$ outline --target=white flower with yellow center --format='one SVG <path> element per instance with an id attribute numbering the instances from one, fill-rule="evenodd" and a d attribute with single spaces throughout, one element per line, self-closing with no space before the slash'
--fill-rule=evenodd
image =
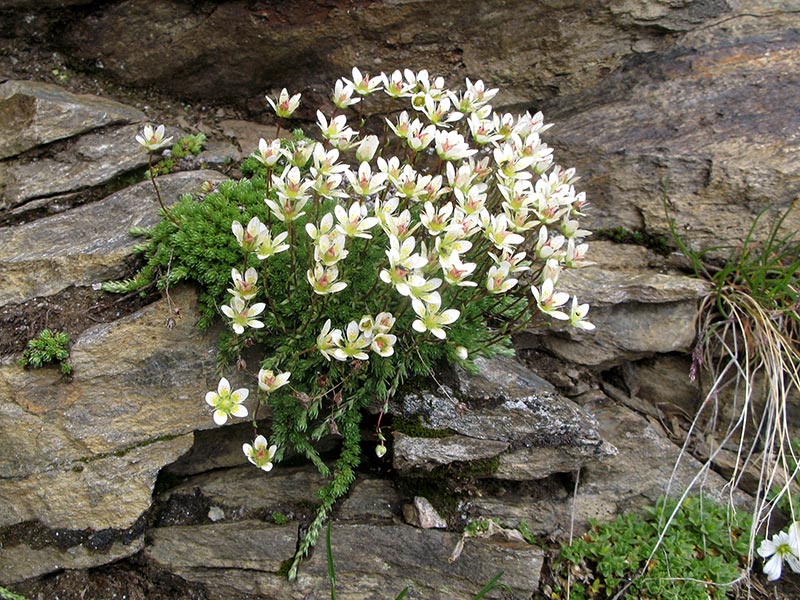
<path id="1" fill-rule="evenodd" d="M 247 408 L 241 404 L 247 399 L 250 390 L 242 388 L 232 392 L 230 384 L 227 379 L 223 377 L 220 380 L 216 391 L 209 391 L 205 397 L 205 401 L 214 408 L 213 419 L 217 425 L 221 425 L 225 424 L 228 418 L 233 416 L 242 418 L 248 415 Z"/>

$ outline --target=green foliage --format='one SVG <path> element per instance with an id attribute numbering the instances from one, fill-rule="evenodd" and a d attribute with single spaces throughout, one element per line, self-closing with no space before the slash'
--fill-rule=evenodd
<path id="1" fill-rule="evenodd" d="M 621 226 L 616 227 L 596 230 L 594 233 L 598 239 L 605 239 L 616 243 L 637 245 L 646 247 L 661 255 L 668 255 L 671 250 L 668 237 L 643 230 L 631 230 Z"/>
<path id="2" fill-rule="evenodd" d="M 25 367 L 39 368 L 52 363 L 58 363 L 63 375 L 72 375 L 72 367 L 68 361 L 69 357 L 69 336 L 64 332 L 43 329 L 35 338 L 30 341 L 20 360 L 20 364 Z"/>
<path id="3" fill-rule="evenodd" d="M 270 515 L 275 525 L 282 525 L 286 524 L 289 520 L 287 516 L 282 513 L 278 512 L 274 512 Z"/>
<path id="4" fill-rule="evenodd" d="M 800 320 L 800 237 L 797 232 L 791 229 L 784 231 L 783 223 L 796 206 L 792 205 L 787 211 L 770 221 L 765 236 L 758 240 L 757 235 L 762 227 L 762 218 L 769 213 L 766 209 L 756 216 L 743 242 L 730 246 L 716 246 L 697 251 L 692 250 L 678 233 L 672 220 L 670 221 L 672 234 L 681 251 L 686 255 L 697 275 L 713 283 L 717 301 L 717 308 L 724 319 L 731 314 L 726 306 L 727 302 L 736 302 L 736 292 L 746 294 L 766 310 L 773 311 L 788 319 L 790 327 L 796 327 Z M 715 260 L 709 260 L 709 254 L 728 254 L 721 266 L 714 266 Z"/>
<path id="5" fill-rule="evenodd" d="M 0 597 L 3 600 L 26 600 L 26 597 L 22 595 L 13 592 L 4 587 L 0 586 Z"/>
<path id="6" fill-rule="evenodd" d="M 730 584 L 741 576 L 749 546 L 750 518 L 732 514 L 730 510 L 706 498 L 693 496 L 684 500 L 664 535 L 652 559 L 648 560 L 658 541 L 667 519 L 678 505 L 675 500 L 661 501 L 641 514 L 627 513 L 604 525 L 592 520 L 590 531 L 562 548 L 554 570 L 561 583 L 552 597 L 559 599 L 567 598 L 567 573 L 573 575 L 568 596 L 575 600 L 619 598 L 692 600 L 723 599 Z"/>
<path id="7" fill-rule="evenodd" d="M 226 182 L 199 198 L 184 196 L 168 210 L 153 180 L 165 219 L 142 235 L 143 268 L 132 278 L 106 284 L 107 291 L 130 292 L 152 285 L 164 291 L 183 281 L 199 286 L 200 327 L 209 328 L 223 312 L 238 335 L 222 334 L 217 361 L 220 377 L 232 364 L 256 377 L 243 358 L 243 349 L 253 347 L 260 353 L 261 392 L 249 396 L 270 409 L 269 442 L 275 445 L 274 463 L 293 451 L 313 463 L 328 482 L 319 493 L 320 504 L 288 569 L 290 579 L 317 540 L 336 500 L 348 492 L 361 458 L 361 420 L 367 406 L 384 407 L 406 380 L 427 378 L 444 363 L 457 363 L 471 369 L 471 358 L 511 352 L 510 336 L 546 313 L 588 330 L 594 327 L 585 320 L 588 305 L 566 306 L 570 294 L 553 294 L 559 270 L 579 265 L 587 249 L 577 222 L 586 199 L 574 190 L 575 171 L 555 166 L 549 152 L 538 152 L 541 115 L 521 115 L 515 124 L 490 118 L 489 98 L 496 92 L 476 83 L 462 108 L 470 113 L 480 110 L 487 127 L 505 130 L 492 138 L 509 140 L 503 153 L 493 152 L 486 139 L 478 137 L 471 148 L 466 118 L 457 130 L 439 127 L 454 95 L 429 90 L 426 72 L 415 85 L 420 93 L 448 99 L 422 116 L 432 121 L 418 139 L 395 128 L 396 140 L 387 133 L 382 147 L 374 135 L 351 140 L 357 133 L 339 121 L 322 131 L 326 141 L 316 142 L 297 129 L 289 139 L 265 142 L 241 165 L 242 180 Z M 341 435 L 341 451 L 334 461 L 324 461 L 314 442 L 327 435 Z M 189 144 L 183 139 L 172 149 L 170 161 L 200 148 L 202 140 Z M 276 113 L 285 119 L 299 100 L 283 92 Z M 496 468 L 496 460 L 473 465 L 475 477 Z M 230 403 L 217 408 L 217 421 L 233 413 Z M 531 283 L 542 287 L 542 294 L 531 294 Z M 528 180 L 539 179 L 536 195 Z M 377 428 L 382 452 L 386 437 Z"/>
<path id="8" fill-rule="evenodd" d="M 206 141 L 206 136 L 201 133 L 187 135 L 181 138 L 171 147 L 169 155 L 164 157 L 158 162 L 150 167 L 146 173 L 145 178 L 155 177 L 171 173 L 176 169 L 178 161 L 189 156 L 195 156 L 199 155 Z"/>

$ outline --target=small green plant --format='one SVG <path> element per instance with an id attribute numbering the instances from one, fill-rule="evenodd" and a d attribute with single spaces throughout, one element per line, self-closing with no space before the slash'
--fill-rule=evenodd
<path id="1" fill-rule="evenodd" d="M 271 513 L 271 517 L 273 521 L 276 525 L 284 525 L 289 521 L 289 517 L 282 513 L 278 512 Z"/>
<path id="2" fill-rule="evenodd" d="M 107 285 L 106 290 L 131 291 L 152 284 L 165 291 L 182 280 L 200 284 L 201 327 L 209 327 L 223 314 L 229 329 L 220 341 L 218 385 L 204 397 L 217 424 L 250 415 L 248 388 L 232 389 L 224 371 L 234 365 L 257 383 L 253 443 L 242 446 L 248 461 L 268 472 L 291 451 L 309 459 L 328 481 L 318 494 L 320 502 L 287 573 L 291 579 L 317 540 L 336 500 L 348 492 L 361 458 L 361 422 L 369 405 L 377 407 L 377 456 L 388 452 L 380 422 L 389 400 L 406 380 L 430 377 L 434 369 L 452 362 L 469 368 L 471 358 L 507 351 L 513 332 L 556 319 L 587 331 L 595 328 L 587 319 L 588 305 L 555 288 L 562 269 L 580 266 L 588 248 L 579 221 L 587 199 L 574 188 L 575 171 L 555 165 L 551 149 L 539 137 L 548 128 L 541 115 L 496 115 L 488 103 L 497 91 L 467 80 L 467 90 L 455 92 L 425 71 L 385 74 L 372 78 L 353 68 L 353 80 L 338 80 L 332 97 L 336 110 L 328 117 L 319 110 L 313 131 L 294 130 L 292 137 L 263 140 L 242 167 L 243 179 L 224 182 L 200 198 L 183 197 L 167 211 L 159 194 L 165 218 L 145 235 L 143 269 L 132 279 Z M 406 108 L 368 133 L 362 107 L 369 96 L 381 89 Z M 282 125 L 300 105 L 300 94 L 291 96 L 284 88 L 277 99 L 267 98 Z M 314 443 L 328 434 L 342 438 L 339 457 L 331 464 L 324 461 Z M 163 127 L 146 129 L 138 141 L 152 153 L 166 144 Z M 245 347 L 255 347 L 263 356 L 257 369 L 249 368 L 241 354 Z M 354 123 L 365 130 L 357 133 L 346 120 L 357 104 Z M 259 423 L 261 407 L 270 409 L 270 420 Z M 258 427 L 270 429 L 269 443 Z"/>
<path id="3" fill-rule="evenodd" d="M 63 332 L 44 329 L 35 338 L 30 341 L 20 360 L 20 364 L 25 367 L 39 368 L 52 363 L 58 363 L 62 374 L 71 375 L 73 370 L 69 360 L 69 336 Z"/>
<path id="4" fill-rule="evenodd" d="M 199 155 L 206 141 L 206 136 L 200 132 L 196 134 L 190 134 L 179 139 L 170 149 L 166 156 L 163 156 L 156 164 L 151 164 L 145 176 L 146 178 L 155 177 L 172 173 L 176 169 L 178 161 L 187 157 Z"/>
<path id="5" fill-rule="evenodd" d="M 687 443 L 695 431 L 706 425 L 705 439 L 718 439 L 704 468 L 710 468 L 720 449 L 731 441 L 738 444 L 737 467 L 731 477 L 732 488 L 750 465 L 760 474 L 754 506 L 748 558 L 753 561 L 756 533 L 767 527 L 772 512 L 777 505 L 786 507 L 793 522 L 798 520 L 791 497 L 791 482 L 797 471 L 798 453 L 792 444 L 787 415 L 789 394 L 800 390 L 800 239 L 796 229 L 783 227 L 786 218 L 796 208 L 794 204 L 763 227 L 764 210 L 755 219 L 743 242 L 732 247 L 715 247 L 696 252 L 680 237 L 671 219 L 672 234 L 679 247 L 688 258 L 697 274 L 711 284 L 711 292 L 701 301 L 697 344 L 693 352 L 692 379 L 709 376 L 705 384 L 706 394 L 692 425 Z M 764 568 L 771 580 L 781 573 L 772 560 Z M 763 558 L 769 557 L 770 541 L 758 549 Z M 727 390 L 730 405 L 721 410 L 721 398 Z M 800 543 L 799 539 L 791 541 L 800 562 Z M 725 426 L 721 420 L 725 412 L 734 415 Z M 727 257 L 721 262 L 713 257 L 721 254 Z M 713 430 L 721 426 L 721 435 Z"/>
<path id="6" fill-rule="evenodd" d="M 675 500 L 660 501 L 642 514 L 627 513 L 607 524 L 590 521 L 590 531 L 562 547 L 553 569 L 558 581 L 552 597 L 556 600 L 594 600 L 616 598 L 667 600 L 722 600 L 732 584 L 740 579 L 746 571 L 746 558 L 750 541 L 750 516 L 735 514 L 722 505 L 700 496 L 690 496 L 679 503 Z M 665 521 L 672 515 L 671 523 L 665 530 Z"/>
<path id="7" fill-rule="evenodd" d="M 25 596 L 15 593 L 11 591 L 4 587 L 0 586 L 0 599 L 5 600 L 27 600 Z"/>

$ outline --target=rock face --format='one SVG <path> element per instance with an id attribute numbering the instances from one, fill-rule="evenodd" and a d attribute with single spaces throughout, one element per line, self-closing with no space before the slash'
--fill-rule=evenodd
<path id="1" fill-rule="evenodd" d="M 207 5 L 188 5 L 175 1 L 125 0 L 96 11 L 77 12 L 71 28 L 59 38 L 58 45 L 72 56 L 134 85 L 151 85 L 180 95 L 222 99 L 259 96 L 271 88 L 320 89 L 358 65 L 369 70 L 404 68 L 427 68 L 438 72 L 480 77 L 504 85 L 507 103 L 528 103 L 591 87 L 630 58 L 665 45 L 665 32 L 680 32 L 730 14 L 729 4 L 721 1 L 691 2 L 603 2 L 589 10 L 580 2 L 561 3 L 557 9 L 523 0 L 496 2 L 446 0 L 434 7 L 424 0 L 367 2 L 355 0 L 333 3 L 316 0 L 304 0 L 289 7 L 235 0 Z M 42 20 L 40 33 L 45 36 L 55 24 Z M 146 32 L 146 43 L 142 43 L 141 32 Z"/>
<path id="2" fill-rule="evenodd" d="M 204 583 L 211 599 L 221 599 L 249 593 L 268 598 L 300 597 L 326 584 L 327 560 L 321 546 L 303 566 L 296 582 L 290 584 L 278 572 L 284 559 L 292 555 L 297 543 L 298 523 L 317 502 L 313 491 L 322 480 L 312 467 L 284 468 L 267 475 L 246 466 L 194 477 L 165 494 L 161 501 L 168 507 L 163 513 L 171 517 L 150 532 L 144 556 L 154 564 L 193 582 Z M 458 561 L 449 561 L 461 535 L 433 530 L 431 526 L 445 526 L 425 498 L 414 498 L 414 503 L 423 508 L 425 528 L 419 521 L 415 527 L 401 523 L 402 496 L 391 482 L 366 477 L 358 480 L 342 507 L 331 534 L 337 578 L 337 598 L 384 598 L 387 592 L 396 594 L 409 586 L 409 598 L 470 598 L 501 569 L 504 573 L 502 581 L 512 589 L 514 598 L 528 598 L 537 587 L 543 558 L 540 550 L 526 543 L 501 543 L 492 540 L 468 541 Z M 206 518 L 210 506 L 221 509 L 225 517 L 213 524 Z M 182 512 L 168 508 L 173 505 L 191 508 Z"/>
<path id="3" fill-rule="evenodd" d="M 550 116 L 560 122 L 553 135 L 566 163 L 576 165 L 595 207 L 593 216 L 597 227 L 621 226 L 668 234 L 667 209 L 680 234 L 697 248 L 740 243 L 758 212 L 769 210 L 769 216 L 787 210 L 800 191 L 800 172 L 797 167 L 800 100 L 795 92 L 800 80 L 794 65 L 800 54 L 800 44 L 795 33 L 800 20 L 793 2 L 754 1 L 728 2 L 724 17 L 714 15 L 705 25 L 675 36 L 669 47 L 636 58 L 593 89 L 558 102 Z M 796 210 L 785 223 L 787 231 L 796 231 L 800 225 L 800 215 Z"/>
<path id="4" fill-rule="evenodd" d="M 645 249 L 633 246 L 621 247 L 608 241 L 591 244 L 595 264 L 565 272 L 559 280 L 559 288 L 591 305 L 589 317 L 597 328 L 589 333 L 556 324 L 551 331 L 533 330 L 519 336 L 519 346 L 523 348 L 542 348 L 570 362 L 595 367 L 605 367 L 662 353 L 689 352 L 696 340 L 695 320 L 699 301 L 710 289 L 706 283 L 696 278 L 668 271 L 663 259 Z M 660 272 L 653 270 L 656 265 Z"/>
<path id="5" fill-rule="evenodd" d="M 150 182 L 141 182 L 99 201 L 56 215 L 22 225 L 0 228 L 0 277 L 9 284 L 0 290 L 0 304 L 19 303 L 34 297 L 52 295 L 72 285 L 87 286 L 94 283 L 123 277 L 129 272 L 128 266 L 136 240 L 127 233 L 133 227 L 146 227 L 154 225 L 158 220 L 158 205 Z M 179 173 L 159 178 L 162 195 L 172 203 L 182 194 L 198 190 L 203 181 L 220 181 L 224 179 L 218 172 L 204 171 Z M 48 244 L 32 244 L 31 239 L 48 239 Z M 83 236 L 75 236 L 75 231 L 83 231 Z"/>
<path id="6" fill-rule="evenodd" d="M 800 194 L 798 70 L 800 16 L 791 0 L 612 0 L 581 2 L 374 0 L 188 3 L 177 0 L 44 1 L 11 0 L 0 9 L 0 222 L 0 309 L 7 311 L 66 289 L 131 275 L 133 243 L 128 228 L 153 224 L 159 215 L 149 182 L 136 183 L 148 157 L 130 141 L 146 113 L 111 100 L 72 94 L 54 85 L 18 80 L 13 70 L 15 52 L 36 44 L 105 80 L 211 102 L 235 101 L 242 112 L 220 116 L 219 129 L 237 148 L 211 149 L 210 165 L 254 151 L 259 136 L 274 136 L 272 127 L 243 120 L 255 105 L 268 122 L 263 95 L 286 87 L 305 96 L 296 124 L 314 121 L 314 108 L 330 109 L 327 88 L 354 65 L 371 73 L 405 67 L 503 87 L 495 106 L 513 113 L 542 109 L 555 126 L 544 135 L 564 165 L 576 166 L 591 205 L 590 229 L 621 227 L 658 234 L 669 232 L 665 204 L 681 235 L 695 247 L 739 242 L 760 210 L 780 213 Z M 685 380 L 698 302 L 708 288 L 644 248 L 597 242 L 589 249 L 594 265 L 562 276 L 561 287 L 591 305 L 592 334 L 557 328 L 521 334 L 518 346 L 572 367 L 546 381 L 512 361 L 483 362 L 477 375 L 454 373 L 434 390 L 414 390 L 393 407 L 394 415 L 418 424 L 393 435 L 392 464 L 399 477 L 381 477 L 388 461 L 360 474 L 350 495 L 338 505 L 331 531 L 341 599 L 380 599 L 409 587 L 409 599 L 470 598 L 501 569 L 512 598 L 529 598 L 537 592 L 543 557 L 541 549 L 515 540 L 468 539 L 458 560 L 449 561 L 466 520 L 494 517 L 505 528 L 526 521 L 533 533 L 550 539 L 583 529 L 588 518 L 605 518 L 649 504 L 670 489 L 689 487 L 701 466 L 685 457 L 671 480 L 678 451 L 656 418 L 662 406 L 691 414 L 698 390 Z M 248 423 L 215 428 L 202 398 L 215 384 L 215 336 L 196 331 L 196 292 L 183 287 L 170 291 L 183 316 L 171 330 L 164 321 L 173 315 L 164 299 L 112 324 L 98 324 L 79 335 L 71 349 L 75 376 L 68 384 L 51 371 L 23 371 L 9 355 L 0 362 L 0 584 L 12 585 L 58 570 L 96 567 L 134 555 L 149 568 L 202 586 L 206 598 L 301 598 L 325 588 L 328 565 L 321 545 L 290 585 L 280 573 L 316 505 L 320 477 L 308 466 L 284 466 L 267 475 L 244 463 L 240 443 L 251 431 Z M 225 176 L 201 170 L 163 176 L 158 183 L 167 202 Z M 457 497 L 433 497 L 427 478 L 459 478 Z M 599 377 L 621 370 L 630 396 Z M 704 489 L 717 494 L 725 482 L 709 473 Z M 789 230 L 800 228 L 796 212 L 785 221 Z"/>
<path id="7" fill-rule="evenodd" d="M 574 471 L 585 463 L 613 456 L 617 451 L 599 436 L 596 421 L 576 405 L 553 390 L 552 386 L 508 359 L 477 359 L 478 372 L 475 376 L 461 371 L 457 373 L 456 392 L 443 387 L 437 391 L 406 395 L 395 410 L 399 414 L 410 419 L 418 419 L 422 426 L 437 431 L 450 431 L 457 435 L 441 439 L 400 435 L 396 439 L 393 463 L 398 471 L 405 474 L 423 473 L 454 462 L 465 463 L 495 459 L 498 463 L 485 475 L 500 479 L 527 480 L 544 478 L 555 473 Z"/>
<path id="8" fill-rule="evenodd" d="M 141 111 L 117 102 L 95 96 L 80 96 L 70 93 L 55 85 L 28 81 L 6 81 L 0 85 L 0 150 L 0 159 L 4 159 L 52 142 L 73 137 L 100 128 L 141 122 L 146 118 Z"/>

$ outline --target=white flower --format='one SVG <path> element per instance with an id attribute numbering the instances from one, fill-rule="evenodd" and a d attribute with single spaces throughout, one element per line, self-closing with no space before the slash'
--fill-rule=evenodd
<path id="1" fill-rule="evenodd" d="M 264 260 L 274 255 L 289 249 L 289 244 L 282 243 L 288 237 L 288 232 L 284 232 L 280 233 L 273 238 L 267 230 L 261 237 L 256 248 L 256 255 L 259 260 Z"/>
<path id="2" fill-rule="evenodd" d="M 346 83 L 352 86 L 356 93 L 363 96 L 368 95 L 380 89 L 383 83 L 383 80 L 381 76 L 376 77 L 371 79 L 368 74 L 362 74 L 357 67 L 353 67 L 352 72 L 352 81 L 343 78 Z"/>
<path id="3" fill-rule="evenodd" d="M 379 145 L 379 138 L 375 135 L 367 135 L 358 143 L 356 151 L 356 159 L 360 162 L 369 162 L 374 156 Z"/>
<path id="4" fill-rule="evenodd" d="M 337 266 L 333 265 L 326 267 L 320 263 L 316 263 L 313 272 L 310 268 L 307 272 L 307 279 L 316 294 L 323 295 L 336 293 L 346 288 L 347 282 L 337 282 L 339 271 Z"/>
<path id="5" fill-rule="evenodd" d="M 248 414 L 247 408 L 241 404 L 249 396 L 249 390 L 242 388 L 232 392 L 230 385 L 227 379 L 223 377 L 219 380 L 217 391 L 209 391 L 205 397 L 205 401 L 215 409 L 213 416 L 214 422 L 218 425 L 222 425 L 227 421 L 228 417 L 234 416 L 239 417 L 246 417 Z"/>
<path id="6" fill-rule="evenodd" d="M 336 80 L 332 100 L 335 106 L 339 109 L 344 109 L 351 105 L 358 103 L 361 99 L 357 97 L 355 98 L 352 97 L 354 90 L 352 84 L 346 83 L 341 79 Z"/>
<path id="7" fill-rule="evenodd" d="M 348 325 L 345 332 L 345 337 L 340 341 L 340 345 L 333 353 L 334 358 L 341 361 L 345 361 L 349 358 L 353 358 L 359 360 L 368 360 L 368 356 L 364 349 L 370 346 L 372 340 L 369 336 L 365 336 L 359 327 L 359 324 L 355 321 L 351 321 Z"/>
<path id="8" fill-rule="evenodd" d="M 258 376 L 258 384 L 260 389 L 269 393 L 273 392 L 287 384 L 291 374 L 290 372 L 286 372 L 275 374 L 272 370 L 266 369 L 260 369 Z"/>
<path id="9" fill-rule="evenodd" d="M 227 290 L 230 294 L 239 296 L 244 300 L 251 300 L 257 293 L 256 283 L 258 278 L 256 270 L 252 267 L 247 269 L 244 276 L 235 268 L 232 269 L 232 278 L 234 287 Z"/>
<path id="10" fill-rule="evenodd" d="M 379 223 L 378 217 L 367 217 L 368 211 L 367 206 L 355 201 L 346 212 L 343 206 L 337 204 L 334 208 L 334 212 L 338 221 L 336 226 L 336 230 L 347 237 L 356 237 L 368 239 L 372 237 L 367 231 Z"/>
<path id="11" fill-rule="evenodd" d="M 266 227 L 257 217 L 253 217 L 248 223 L 246 230 L 239 221 L 233 221 L 231 229 L 239 244 L 247 252 L 254 251 L 267 231 Z"/>
<path id="12" fill-rule="evenodd" d="M 318 336 L 316 342 L 317 348 L 324 357 L 329 361 L 330 361 L 341 342 L 342 336 L 341 330 L 337 329 L 331 330 L 331 320 L 327 319 L 320 334 Z"/>
<path id="13" fill-rule="evenodd" d="M 242 447 L 243 452 L 251 463 L 263 470 L 269 472 L 273 467 L 272 460 L 277 450 L 277 445 L 268 446 L 267 439 L 262 435 L 258 435 L 255 439 L 253 445 L 245 443 Z"/>
<path id="14" fill-rule="evenodd" d="M 763 571 L 771 582 L 780 578 L 783 562 L 786 561 L 794 573 L 800 573 L 800 541 L 798 537 L 798 523 L 794 522 L 788 532 L 781 531 L 773 536 L 772 540 L 764 539 L 757 550 L 758 554 L 763 558 L 768 559 L 764 564 Z"/>
<path id="15" fill-rule="evenodd" d="M 298 93 L 290 98 L 287 89 L 285 88 L 281 90 L 281 91 L 277 101 L 273 101 L 270 97 L 266 97 L 267 102 L 270 104 L 278 117 L 287 118 L 291 116 L 298 107 L 300 102 L 301 94 Z"/>
<path id="16" fill-rule="evenodd" d="M 266 303 L 257 303 L 248 308 L 244 300 L 240 296 L 232 296 L 230 305 L 221 305 L 221 310 L 232 322 L 232 327 L 235 333 L 242 335 L 246 327 L 257 328 L 264 328 L 264 322 L 255 319 L 266 307 Z"/>
<path id="17" fill-rule="evenodd" d="M 281 156 L 284 156 L 284 151 L 281 149 L 280 140 L 277 139 L 268 144 L 265 139 L 260 138 L 259 143 L 259 149 L 251 155 L 267 167 L 270 168 L 275 165 Z"/>
<path id="18" fill-rule="evenodd" d="M 586 316 L 589 310 L 589 303 L 579 304 L 578 303 L 577 297 L 573 297 L 569 318 L 570 324 L 575 327 L 583 330 L 590 331 L 595 329 L 595 325 L 586 320 Z"/>
<path id="19" fill-rule="evenodd" d="M 455 309 L 450 309 L 440 312 L 441 302 L 441 298 L 437 292 L 433 292 L 425 302 L 412 297 L 412 307 L 419 318 L 412 323 L 412 328 L 416 331 L 422 333 L 429 330 L 434 336 L 440 339 L 444 339 L 446 334 L 442 326 L 451 324 L 457 320 L 461 312 Z"/>
<path id="20" fill-rule="evenodd" d="M 455 131 L 448 131 L 442 130 L 436 132 L 435 141 L 435 146 L 437 154 L 442 160 L 453 161 L 467 158 L 477 153 L 477 149 L 471 149 L 461 134 Z"/>
<path id="21" fill-rule="evenodd" d="M 163 124 L 158 126 L 154 131 L 152 126 L 148 124 L 143 127 L 142 134 L 135 137 L 136 141 L 142 145 L 146 149 L 151 152 L 159 149 L 169 144 L 173 137 L 164 138 L 165 131 L 165 127 Z"/>
<path id="22" fill-rule="evenodd" d="M 378 333 L 373 338 L 370 346 L 371 350 L 384 357 L 392 356 L 394 353 L 394 345 L 397 339 L 395 335 L 384 333 Z"/>
<path id="23" fill-rule="evenodd" d="M 543 281 L 540 291 L 535 285 L 531 285 L 531 291 L 537 302 L 537 306 L 543 313 L 560 320 L 568 320 L 571 318 L 565 313 L 557 309 L 563 306 L 570 298 L 569 294 L 565 292 L 554 292 L 554 284 L 553 280 L 548 278 Z"/>

